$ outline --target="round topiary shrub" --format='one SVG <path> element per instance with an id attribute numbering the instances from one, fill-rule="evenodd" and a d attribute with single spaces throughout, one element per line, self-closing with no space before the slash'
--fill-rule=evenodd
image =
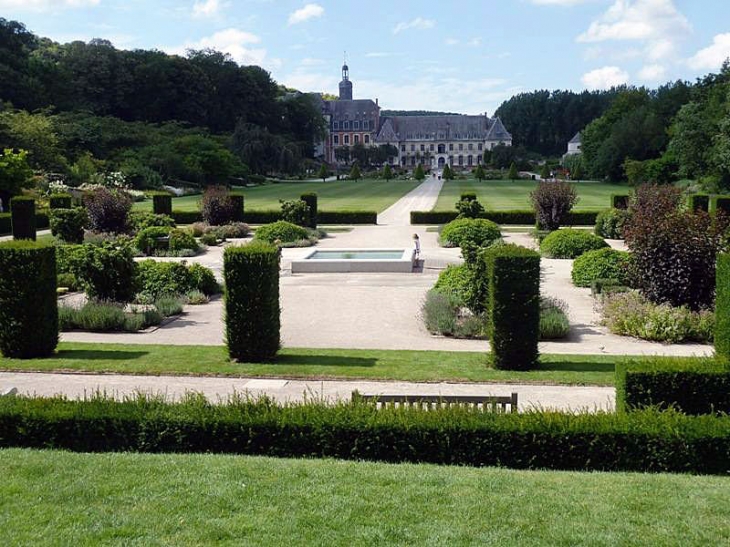
<path id="1" fill-rule="evenodd" d="M 455 296 L 461 304 L 465 302 L 473 280 L 472 272 L 465 264 L 457 265 L 447 265 L 447 268 L 440 273 L 437 281 L 433 288 L 438 292 Z"/>
<path id="2" fill-rule="evenodd" d="M 308 231 L 304 228 L 285 221 L 278 221 L 274 223 L 264 225 L 258 228 L 255 233 L 255 239 L 273 244 L 278 240 L 281 244 L 291 243 L 307 239 L 309 235 Z"/>
<path id="3" fill-rule="evenodd" d="M 0 244 L 0 326 L 0 354 L 10 358 L 36 358 L 51 355 L 57 346 L 59 327 L 56 287 L 57 283 L 55 248 L 30 241 L 13 241 Z"/>
<path id="4" fill-rule="evenodd" d="M 440 236 L 441 246 L 450 247 L 462 246 L 466 243 L 470 243 L 478 246 L 488 246 L 500 238 L 501 234 L 499 227 L 496 223 L 485 219 L 462 218 L 453 221 L 445 225 L 442 230 Z"/>
<path id="5" fill-rule="evenodd" d="M 596 217 L 595 234 L 598 236 L 609 239 L 623 239 L 623 232 L 624 226 L 630 218 L 630 214 L 628 210 L 622 209 L 609 209 L 600 212 Z"/>
<path id="6" fill-rule="evenodd" d="M 593 282 L 598 279 L 614 279 L 625 285 L 627 281 L 627 272 L 629 257 L 629 253 L 608 248 L 604 248 L 597 250 L 589 251 L 576 258 L 574 262 L 571 275 L 574 285 L 578 287 L 590 287 Z"/>
<path id="7" fill-rule="evenodd" d="M 151 226 L 140 230 L 134 240 L 134 244 L 135 248 L 147 255 L 154 255 L 155 250 L 164 250 L 169 248 L 167 238 L 171 232 L 171 228 L 162 226 Z"/>
<path id="8" fill-rule="evenodd" d="M 220 292 L 220 286 L 218 283 L 212 270 L 197 263 L 194 263 L 189 266 L 188 270 L 195 290 L 197 290 L 203 293 L 207 296 L 211 296 Z"/>
<path id="9" fill-rule="evenodd" d="M 84 229 L 88 222 L 88 217 L 85 209 L 80 206 L 75 208 L 59 208 L 51 209 L 50 216 L 50 226 L 52 235 L 62 240 L 67 243 L 72 243 L 79 244 L 83 242 L 84 236 Z"/>
<path id="10" fill-rule="evenodd" d="M 117 302 L 129 302 L 133 300 L 136 293 L 135 279 L 137 267 L 134 260 L 133 252 L 130 246 L 109 242 L 99 245 L 91 245 L 87 244 L 79 246 L 69 258 L 70 264 L 70 271 L 83 286 L 89 298 Z"/>
<path id="11" fill-rule="evenodd" d="M 588 251 L 595 250 L 608 247 L 608 244 L 601 238 L 586 231 L 571 229 L 562 229 L 551 232 L 540 244 L 540 249 L 543 255 L 549 258 L 564 259 L 572 259 L 577 257 Z"/>
<path id="12" fill-rule="evenodd" d="M 199 251 L 199 246 L 191 232 L 181 229 L 174 229 L 169 232 L 169 242 L 168 247 L 170 251 L 191 250 L 195 252 Z"/>

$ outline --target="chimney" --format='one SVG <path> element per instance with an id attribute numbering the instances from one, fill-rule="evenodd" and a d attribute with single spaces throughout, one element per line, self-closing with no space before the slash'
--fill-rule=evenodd
<path id="1" fill-rule="evenodd" d="M 378 98 L 376 98 L 375 103 L 377 107 L 378 105 Z"/>

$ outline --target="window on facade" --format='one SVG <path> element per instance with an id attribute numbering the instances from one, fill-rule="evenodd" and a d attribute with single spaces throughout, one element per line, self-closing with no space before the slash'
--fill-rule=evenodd
<path id="1" fill-rule="evenodd" d="M 448 159 L 448 161 L 449 165 L 453 165 L 453 156 L 449 156 Z"/>
<path id="2" fill-rule="evenodd" d="M 415 166 L 416 162 L 416 158 L 415 157 L 411 157 L 411 165 L 414 166 Z"/>
<path id="3" fill-rule="evenodd" d="M 354 143 L 359 143 L 360 141 L 360 135 L 356 135 L 358 134 L 354 135 Z"/>
<path id="4" fill-rule="evenodd" d="M 473 156 L 471 155 L 469 155 L 467 159 L 468 165 L 468 166 L 472 166 L 473 164 Z"/>
<path id="5" fill-rule="evenodd" d="M 454 146 L 453 143 L 450 143 L 449 146 L 449 151 L 453 151 L 454 150 Z"/>
<path id="6" fill-rule="evenodd" d="M 339 122 L 335 121 L 333 123 L 333 128 L 334 130 L 338 130 L 339 128 Z"/>
<path id="7" fill-rule="evenodd" d="M 463 166 L 464 159 L 463 155 L 459 155 L 458 158 L 458 164 L 459 166 Z"/>
<path id="8" fill-rule="evenodd" d="M 364 142 L 365 144 L 369 144 L 370 142 L 370 135 L 366 134 L 364 136 Z"/>
<path id="9" fill-rule="evenodd" d="M 368 120 L 364 120 L 363 123 L 363 129 L 368 130 L 369 128 L 369 122 Z"/>
<path id="10" fill-rule="evenodd" d="M 434 144 L 430 144 L 429 149 L 432 153 L 434 150 Z"/>
<path id="11" fill-rule="evenodd" d="M 334 135 L 333 138 L 333 143 L 334 145 L 338 145 L 339 143 L 339 137 L 338 135 Z"/>
<path id="12" fill-rule="evenodd" d="M 355 130 L 359 130 L 360 126 L 360 122 L 358 121 L 354 121 L 353 123 L 353 127 Z"/>
<path id="13" fill-rule="evenodd" d="M 349 121 L 344 121 L 343 124 L 343 129 L 349 129 Z"/>
<path id="14" fill-rule="evenodd" d="M 473 150 L 473 144 L 471 143 L 468 144 L 468 149 L 469 151 Z"/>
<path id="15" fill-rule="evenodd" d="M 412 152 L 415 151 L 415 145 L 412 144 L 410 147 L 410 149 Z"/>
<path id="16" fill-rule="evenodd" d="M 420 151 L 424 152 L 425 150 L 425 146 L 426 145 L 422 144 L 420 146 Z"/>
<path id="17" fill-rule="evenodd" d="M 406 152 L 406 145 L 401 145 L 401 152 Z"/>
<path id="18" fill-rule="evenodd" d="M 446 149 L 445 145 L 443 144 L 439 144 L 438 147 L 438 153 L 441 154 L 445 153 Z"/>
<path id="19" fill-rule="evenodd" d="M 459 148 L 458 146 L 459 151 L 463 151 L 463 144 L 461 143 L 459 143 Z"/>
<path id="20" fill-rule="evenodd" d="M 483 143 L 478 143 L 478 150 L 481 151 L 483 150 Z"/>
<path id="21" fill-rule="evenodd" d="M 345 145 L 349 145 L 350 142 L 349 135 L 344 135 L 344 143 Z"/>

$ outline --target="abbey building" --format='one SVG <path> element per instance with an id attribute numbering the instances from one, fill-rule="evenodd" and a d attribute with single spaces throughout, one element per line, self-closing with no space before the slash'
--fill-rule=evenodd
<path id="1" fill-rule="evenodd" d="M 500 144 L 511 146 L 512 137 L 498 117 L 490 118 L 485 115 L 394 116 L 382 116 L 378 100 L 364 99 L 353 99 L 353 85 L 349 78 L 349 68 L 346 64 L 342 68 L 342 80 L 339 85 L 339 100 L 323 101 L 323 111 L 328 127 L 328 134 L 321 150 L 326 162 L 335 163 L 340 156 L 336 150 L 360 143 L 365 146 L 392 145 L 397 153 L 388 160 L 392 164 L 407 168 L 414 167 L 419 164 L 441 169 L 447 164 L 453 167 L 468 169 L 481 163 L 484 150 L 489 150 Z"/>

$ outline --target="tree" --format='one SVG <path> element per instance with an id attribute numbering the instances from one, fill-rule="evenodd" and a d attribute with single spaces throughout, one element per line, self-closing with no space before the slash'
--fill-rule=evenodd
<path id="1" fill-rule="evenodd" d="M 350 148 L 350 153 L 352 160 L 357 162 L 361 165 L 367 166 L 368 162 L 368 151 L 362 143 L 358 142 Z"/>
<path id="2" fill-rule="evenodd" d="M 359 180 L 361 176 L 360 170 L 358 165 L 356 162 L 352 167 L 350 172 L 349 177 L 352 180 Z"/>
<path id="3" fill-rule="evenodd" d="M 519 176 L 516 165 L 514 162 L 512 162 L 509 169 L 508 178 L 510 180 L 516 180 L 520 177 Z"/>
<path id="4" fill-rule="evenodd" d="M 574 186 L 565 182 L 539 182 L 535 190 L 530 195 L 539 229 L 553 231 L 559 229 L 573 206 L 577 203 L 578 199 Z"/>
<path id="5" fill-rule="evenodd" d="M 350 146 L 344 145 L 346 146 L 339 147 L 335 149 L 335 159 L 340 162 L 345 163 L 349 163 L 351 157 L 350 150 Z"/>
<path id="6" fill-rule="evenodd" d="M 391 180 L 393 177 L 392 168 L 391 170 L 390 164 L 386 163 L 383 169 L 383 175 L 382 173 L 383 178 L 387 181 Z"/>
<path id="7" fill-rule="evenodd" d="M 546 163 L 548 162 L 544 163 L 541 169 L 540 175 L 541 179 L 546 180 L 550 178 L 550 170 L 548 164 Z"/>
<path id="8" fill-rule="evenodd" d="M 485 170 L 481 164 L 479 164 L 475 170 L 474 174 L 476 179 L 480 182 L 483 181 L 486 176 Z"/>
<path id="9" fill-rule="evenodd" d="M 20 149 L 17 153 L 10 149 L 5 149 L 0 157 L 0 198 L 5 211 L 9 210 L 9 206 L 10 198 L 20 193 L 22 189 L 30 186 L 30 181 L 33 173 L 27 161 L 28 152 Z"/>
<path id="10" fill-rule="evenodd" d="M 425 178 L 425 174 L 423 168 L 421 164 L 419 164 L 414 171 L 414 178 L 419 181 L 423 181 Z"/>
<path id="11" fill-rule="evenodd" d="M 503 144 L 499 144 L 492 149 L 491 153 L 493 166 L 498 169 L 507 168 L 516 160 L 516 150 L 514 147 Z"/>
<path id="12" fill-rule="evenodd" d="M 326 165 L 327 164 L 322 163 L 318 172 L 318 178 L 322 178 L 323 182 L 325 182 L 327 177 L 329 173 L 329 171 Z"/>
<path id="13" fill-rule="evenodd" d="M 454 178 L 454 174 L 449 164 L 445 164 L 443 171 L 442 176 L 444 180 L 453 180 Z"/>

